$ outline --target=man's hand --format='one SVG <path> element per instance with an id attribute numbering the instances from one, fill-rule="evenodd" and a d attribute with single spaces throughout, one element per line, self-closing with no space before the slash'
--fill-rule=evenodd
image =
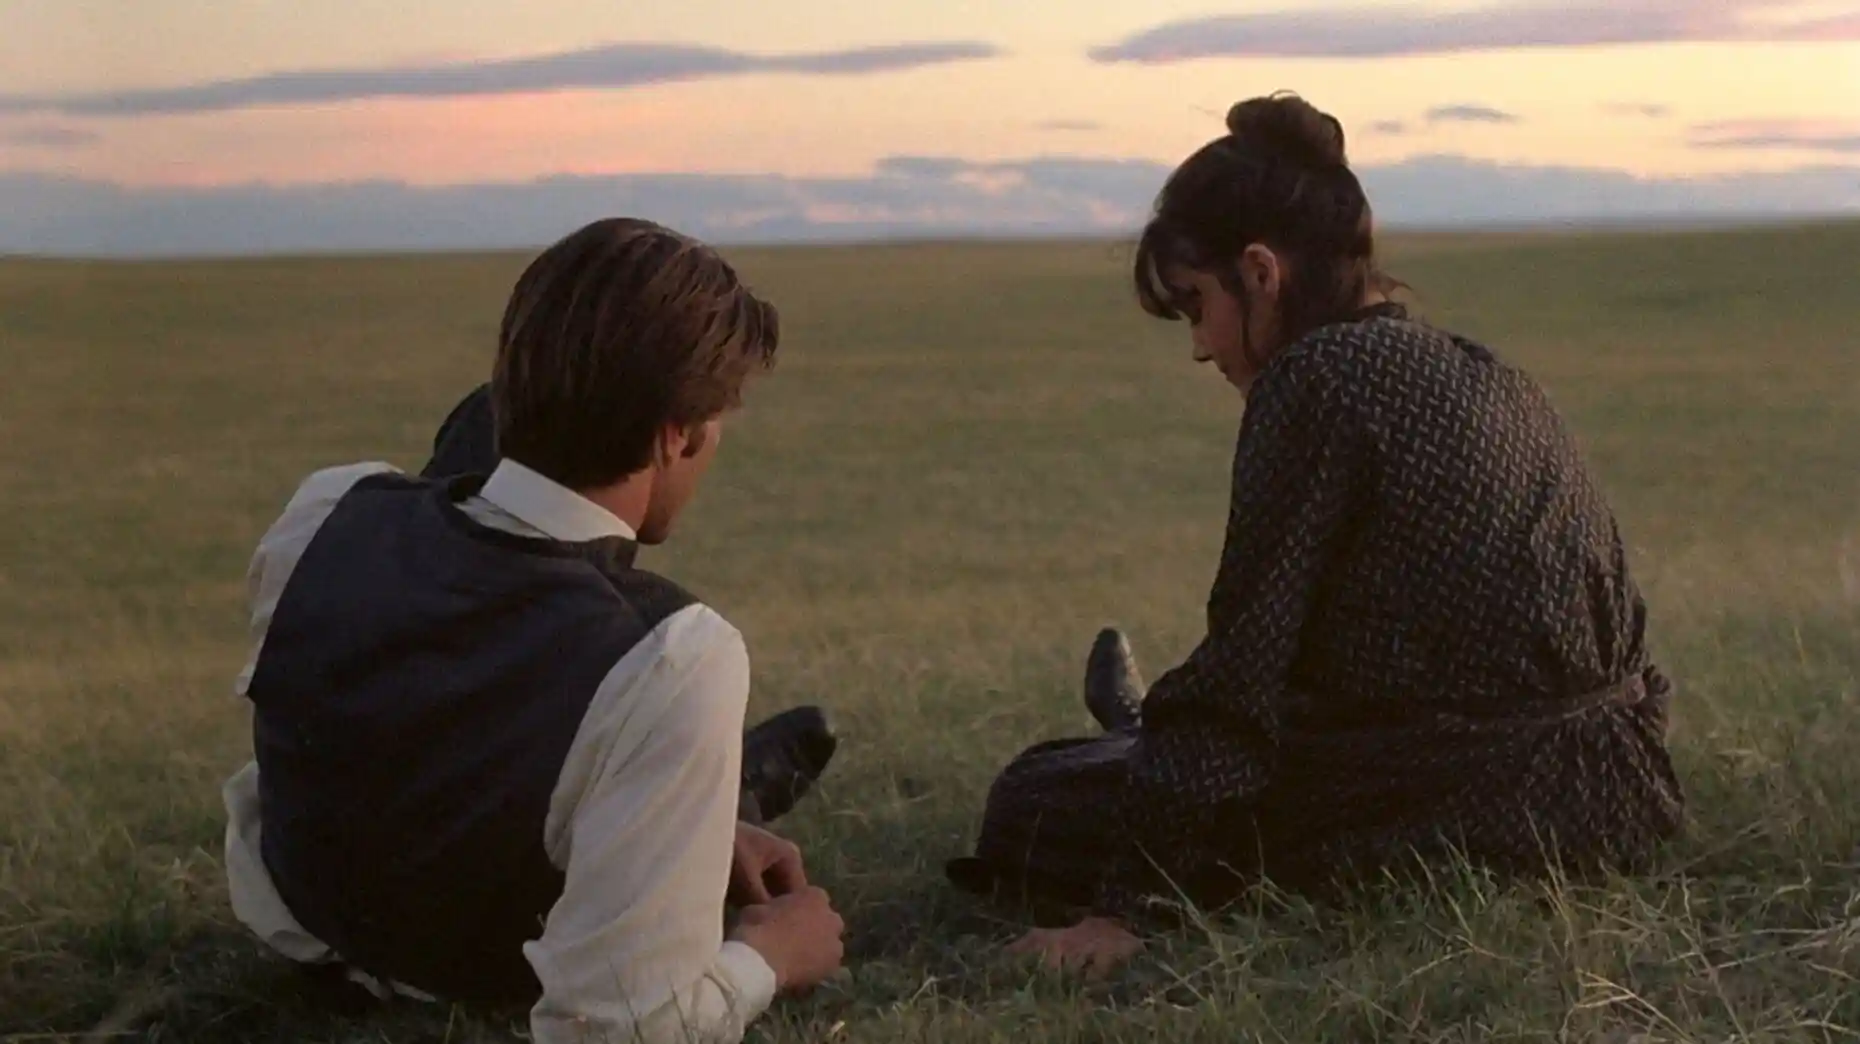
<path id="1" fill-rule="evenodd" d="M 778 990 L 785 992 L 805 991 L 817 985 L 839 970 L 844 954 L 842 918 L 831 906 L 826 892 L 818 887 L 807 887 L 779 896 L 766 903 L 743 908 L 732 937 L 757 951 L 775 973 Z"/>
<path id="2" fill-rule="evenodd" d="M 1140 951 L 1144 944 L 1117 921 L 1093 917 L 1065 929 L 1034 929 L 1006 949 L 1009 954 L 1039 954 L 1047 966 L 1062 969 L 1082 967 L 1091 979 L 1101 979 L 1117 966 Z"/>
<path id="3" fill-rule="evenodd" d="M 793 843 L 748 823 L 739 822 L 736 827 L 729 895 L 730 901 L 739 906 L 750 906 L 769 903 L 773 899 L 796 892 L 808 885 L 799 848 Z"/>

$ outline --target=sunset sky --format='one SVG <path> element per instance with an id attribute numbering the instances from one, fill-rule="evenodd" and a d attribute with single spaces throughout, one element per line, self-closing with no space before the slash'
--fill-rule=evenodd
<path id="1" fill-rule="evenodd" d="M 1359 168 L 1439 155 L 1508 165 L 1597 168 L 1670 181 L 1742 173 L 1767 175 L 1811 167 L 1852 169 L 1860 186 L 1860 2 L 1816 0 L 1584 0 L 1571 4 L 1314 3 L 1303 0 L 770 0 L 447 0 L 443 5 L 377 0 L 0 0 L 0 172 L 138 187 L 206 189 L 256 181 L 273 187 L 383 179 L 416 187 L 519 181 L 555 174 L 618 175 L 653 173 L 866 177 L 887 157 L 939 157 L 974 164 L 1014 164 L 1039 157 L 1172 163 L 1220 130 L 1220 116 L 1235 99 L 1288 87 L 1342 118 Z"/>

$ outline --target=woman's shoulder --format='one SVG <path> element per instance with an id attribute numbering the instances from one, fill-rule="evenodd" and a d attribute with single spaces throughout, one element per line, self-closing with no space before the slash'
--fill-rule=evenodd
<path id="1" fill-rule="evenodd" d="M 1484 415 L 1501 406 L 1506 413 L 1540 414 L 1553 410 L 1546 397 L 1529 375 L 1507 363 L 1480 341 L 1392 308 L 1313 330 L 1281 353 L 1256 385 L 1266 398 L 1290 403 L 1315 399 L 1326 402 L 1329 414 L 1358 417 L 1375 427 L 1394 423 L 1412 432 L 1444 425 L 1455 428 L 1469 412 Z"/>
<path id="2" fill-rule="evenodd" d="M 1402 305 L 1386 304 L 1371 307 L 1359 315 L 1312 329 L 1281 351 L 1262 375 L 1262 382 L 1305 386 L 1335 383 L 1357 385 L 1365 381 L 1386 380 L 1408 372 L 1423 372 L 1469 354 L 1491 358 L 1491 353 L 1482 346 L 1411 315 Z"/>
<path id="3" fill-rule="evenodd" d="M 1437 353 L 1467 339 L 1458 334 L 1419 317 L 1398 303 L 1389 302 L 1370 306 L 1350 317 L 1315 328 L 1288 347 L 1287 354 L 1308 353 L 1343 361 L 1373 360 L 1380 361 L 1398 361 L 1406 356 Z"/>

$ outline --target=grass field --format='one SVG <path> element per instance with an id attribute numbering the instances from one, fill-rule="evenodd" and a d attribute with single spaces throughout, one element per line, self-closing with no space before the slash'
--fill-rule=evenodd
<path id="1" fill-rule="evenodd" d="M 1126 626 L 1152 676 L 1190 649 L 1217 558 L 1239 402 L 1214 373 L 1192 366 L 1184 328 L 1148 321 L 1132 304 L 1121 245 L 945 246 L 735 252 L 742 269 L 784 309 L 783 359 L 730 427 L 717 468 L 674 542 L 644 559 L 694 588 L 746 631 L 756 672 L 752 714 L 817 700 L 837 711 L 846 739 L 829 776 L 788 825 L 849 920 L 849 977 L 802 1002 L 783 1003 L 759 1032 L 769 1041 L 1805 1040 L 1860 1037 L 1860 227 L 1686 235 L 1396 239 L 1389 260 L 1431 318 L 1482 338 L 1540 376 L 1580 434 L 1617 506 L 1651 605 L 1654 643 L 1680 688 L 1673 741 L 1692 804 L 1689 830 L 1652 880 L 1554 891 L 1454 882 L 1368 910 L 1324 910 L 1263 896 L 1254 913 L 1158 942 L 1123 977 L 1096 987 L 1036 973 L 995 953 L 1016 928 L 944 886 L 942 860 L 966 851 L 991 771 L 1026 743 L 1086 727 L 1077 692 L 1086 643 L 1104 622 Z M 246 758 L 246 711 L 230 690 L 244 653 L 243 575 L 250 548 L 309 469 L 363 458 L 418 468 L 444 410 L 487 371 L 503 297 L 526 256 L 111 265 L 0 261 L 0 1042 L 83 1040 L 373 1042 L 508 1040 L 514 1026 L 416 1006 L 361 1016 L 326 1012 L 231 920 L 221 875 L 219 784 Z"/>

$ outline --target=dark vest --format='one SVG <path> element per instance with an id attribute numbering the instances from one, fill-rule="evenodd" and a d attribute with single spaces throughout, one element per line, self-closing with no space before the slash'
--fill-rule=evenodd
<path id="1" fill-rule="evenodd" d="M 481 525 L 457 505 L 483 485 L 482 473 L 435 481 L 392 473 L 364 479 L 342 498 L 305 550 L 276 608 L 250 686 L 262 808 L 262 856 L 280 895 L 302 925 L 355 967 L 459 1002 L 498 1005 L 530 1003 L 540 989 L 520 947 L 536 937 L 565 880 L 544 850 L 545 820 L 557 777 L 594 692 L 613 666 L 664 619 L 696 600 L 674 583 L 633 567 L 636 544 L 620 538 L 577 543 L 528 538 Z"/>

